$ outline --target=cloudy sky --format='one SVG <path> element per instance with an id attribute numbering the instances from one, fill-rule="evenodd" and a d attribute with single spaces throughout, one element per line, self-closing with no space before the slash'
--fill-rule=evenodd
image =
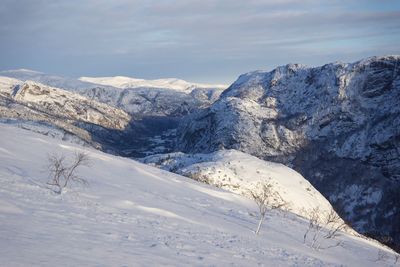
<path id="1" fill-rule="evenodd" d="M 354 61 L 371 55 L 400 54 L 400 0 L 253 0 L 240 1 L 236 0 L 112 0 L 0 0 L 0 70 L 26 68 L 72 77 L 85 76 L 104 76 L 123 75 L 141 78 L 179 77 L 190 81 L 229 83 L 242 73 L 258 69 L 270 70 L 278 65 L 289 63 L 301 63 L 311 65 L 320 65 L 337 60 Z"/>

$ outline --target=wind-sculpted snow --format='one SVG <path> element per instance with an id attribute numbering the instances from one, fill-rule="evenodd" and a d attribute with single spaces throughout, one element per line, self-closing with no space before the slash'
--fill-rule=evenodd
<path id="1" fill-rule="evenodd" d="M 313 249 L 303 244 L 303 235 L 307 228 L 307 221 L 292 214 L 269 211 L 260 234 L 256 236 L 254 232 L 258 220 L 248 214 L 256 212 L 257 207 L 254 203 L 238 195 L 196 182 L 190 179 L 142 164 L 129 159 L 114 156 L 6 125 L 0 125 L 0 257 L 2 266 L 364 266 L 394 266 L 396 253 L 376 242 L 344 233 L 335 240 L 326 240 L 326 246 L 341 240 L 344 245 L 322 250 Z M 75 152 L 86 152 L 92 165 L 79 168 L 78 174 L 89 183 L 87 187 L 76 185 L 66 189 L 61 195 L 52 192 L 47 186 L 48 176 L 43 170 L 50 152 L 70 158 Z"/>
<path id="2" fill-rule="evenodd" d="M 400 56 L 386 56 L 369 58 L 355 63 L 349 64 L 339 62 L 313 68 L 295 64 L 279 67 L 270 72 L 258 71 L 241 75 L 221 96 L 210 108 L 191 115 L 181 126 L 179 130 L 178 150 L 190 153 L 205 153 L 215 151 L 223 147 L 235 149 L 269 160 L 285 163 L 301 173 L 305 177 L 341 211 L 341 215 L 351 222 L 356 229 L 385 241 L 390 245 L 399 247 L 400 243 L 400 73 Z"/>

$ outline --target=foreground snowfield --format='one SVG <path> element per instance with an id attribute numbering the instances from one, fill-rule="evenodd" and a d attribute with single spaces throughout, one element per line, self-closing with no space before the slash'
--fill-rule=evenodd
<path id="1" fill-rule="evenodd" d="M 258 221 L 248 214 L 257 208 L 252 202 L 238 195 L 210 187 L 181 176 L 170 173 L 123 158 L 117 157 L 10 126 L 0 123 L 0 266 L 7 266 L 212 266 L 364 266 L 394 266 L 394 253 L 376 243 L 345 234 L 339 238 L 344 241 L 344 246 L 317 251 L 301 243 L 308 223 L 292 214 L 270 213 L 258 238 L 253 232 Z M 51 152 L 63 153 L 68 155 L 81 150 L 87 151 L 92 159 L 92 167 L 82 167 L 80 174 L 89 181 L 90 187 L 75 186 L 61 195 L 56 195 L 46 188 L 47 175 L 44 170 L 47 154 Z M 378 255 L 386 256 L 377 262 Z"/>

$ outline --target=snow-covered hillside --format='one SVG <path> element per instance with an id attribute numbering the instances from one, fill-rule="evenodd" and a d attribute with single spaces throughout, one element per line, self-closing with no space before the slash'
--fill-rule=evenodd
<path id="1" fill-rule="evenodd" d="M 344 234 L 337 238 L 344 242 L 342 246 L 321 250 L 314 250 L 303 244 L 303 235 L 307 227 L 307 222 L 293 215 L 270 212 L 259 236 L 253 234 L 257 221 L 248 214 L 256 210 L 256 206 L 250 201 L 238 195 L 198 183 L 190 179 L 129 160 L 67 143 L 28 131 L 0 124 L 0 250 L 1 266 L 152 266 L 156 265 L 181 266 L 373 266 L 393 266 L 395 259 L 393 252 L 375 242 Z M 91 167 L 82 167 L 78 173 L 90 183 L 88 187 L 75 186 L 59 196 L 46 188 L 47 177 L 44 167 L 48 153 L 71 155 L 75 151 L 86 151 L 93 162 Z"/>
<path id="2" fill-rule="evenodd" d="M 48 130 L 39 130 L 47 134 L 55 130 L 62 133 L 63 137 L 68 139 L 86 143 L 97 147 L 101 147 L 104 139 L 102 136 L 107 132 L 107 140 L 112 139 L 114 133 L 123 133 L 129 125 L 131 118 L 126 112 L 103 103 L 92 100 L 78 94 L 57 88 L 41 84 L 37 82 L 29 81 L 24 82 L 13 78 L 3 77 L 0 76 L 0 119 L 4 121 L 11 120 L 25 125 L 33 123 L 41 125 Z"/>
<path id="3" fill-rule="evenodd" d="M 5 77 L 0 77 L 0 95 L 9 99 L 25 105 L 38 111 L 62 118 L 66 120 L 71 119 L 101 125 L 108 128 L 119 129 L 124 129 L 129 122 L 130 117 L 127 113 L 100 102 L 92 101 L 80 95 L 57 88 L 51 87 L 32 81 L 23 82 Z"/>
<path id="4" fill-rule="evenodd" d="M 275 192 L 281 196 L 283 201 L 287 203 L 286 208 L 292 212 L 301 216 L 308 217 L 313 210 L 318 209 L 323 214 L 328 214 L 333 209 L 329 202 L 303 177 L 295 171 L 281 164 L 261 160 L 253 156 L 234 150 L 221 150 L 210 154 L 194 154 L 174 153 L 150 156 L 140 160 L 144 163 L 188 177 L 205 182 L 235 193 L 251 198 L 250 192 L 256 192 L 260 189 L 262 184 L 270 184 Z"/>
<path id="5" fill-rule="evenodd" d="M 172 78 L 148 80 L 134 78 L 123 76 L 117 76 L 113 77 L 80 77 L 79 79 L 80 81 L 89 82 L 95 84 L 110 86 L 123 89 L 130 88 L 162 88 L 175 90 L 183 92 L 189 93 L 195 88 L 200 88 L 207 89 L 205 88 L 224 89 L 228 87 L 225 85 L 215 84 L 193 83 L 188 82 L 180 79 Z"/>

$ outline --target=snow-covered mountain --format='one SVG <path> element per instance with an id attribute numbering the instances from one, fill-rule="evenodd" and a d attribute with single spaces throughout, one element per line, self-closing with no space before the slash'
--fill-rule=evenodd
<path id="1" fill-rule="evenodd" d="M 78 90 L 82 90 L 92 88 L 97 86 L 94 84 L 78 80 L 78 79 L 63 77 L 55 75 L 51 75 L 37 71 L 26 69 L 17 69 L 15 70 L 10 70 L 0 71 L 0 76 L 8 77 L 23 81 L 34 81 L 48 86 L 55 87 L 67 90 L 71 90 L 75 91 Z"/>
<path id="2" fill-rule="evenodd" d="M 349 64 L 338 62 L 318 67 L 309 67 L 297 64 L 291 64 L 279 67 L 270 72 L 262 71 L 250 72 L 239 77 L 210 108 L 194 113 L 183 122 L 179 130 L 178 150 L 188 153 L 206 153 L 225 148 L 236 149 L 260 158 L 283 163 L 294 168 L 313 184 L 357 230 L 380 239 L 393 246 L 400 247 L 400 56 L 383 56 L 370 58 Z"/>
<path id="3" fill-rule="evenodd" d="M 335 240 L 325 240 L 327 246 L 339 241 L 344 245 L 321 250 L 313 249 L 303 243 L 303 237 L 308 225 L 304 219 L 290 214 L 270 211 L 259 235 L 253 233 L 258 221 L 248 214 L 258 209 L 254 203 L 243 197 L 170 173 L 123 158 L 114 156 L 6 125 L 0 124 L 0 249 L 1 265 L 10 266 L 153 266 L 309 266 L 394 266 L 397 255 L 389 249 L 373 241 L 343 233 Z M 56 153 L 70 157 L 76 151 L 88 153 L 92 167 L 82 167 L 78 174 L 88 181 L 89 187 L 73 186 L 59 196 L 47 188 L 48 175 L 43 171 L 48 153 Z"/>
<path id="4" fill-rule="evenodd" d="M 130 114 L 137 117 L 156 116 L 181 117 L 202 108 L 209 107 L 213 102 L 217 100 L 222 91 L 221 89 L 206 89 L 198 88 L 194 89 L 189 93 L 174 90 L 167 88 L 131 88 L 125 89 L 111 88 L 95 87 L 93 88 L 80 91 L 81 94 L 91 99 L 105 103 L 124 110 Z"/>
<path id="5" fill-rule="evenodd" d="M 43 124 L 43 126 L 54 126 L 64 131 L 66 136 L 71 134 L 76 136 L 85 142 L 97 146 L 96 141 L 93 137 L 94 132 L 90 130 L 95 128 L 95 131 L 107 130 L 114 131 L 122 131 L 129 126 L 131 118 L 127 113 L 123 111 L 102 103 L 88 99 L 78 94 L 30 81 L 25 82 L 11 78 L 5 77 L 0 77 L 0 118 L 5 119 L 11 119 L 30 122 L 35 121 Z"/>
<path id="6" fill-rule="evenodd" d="M 194 154 L 174 153 L 158 155 L 154 155 L 141 159 L 140 161 L 147 164 L 216 186 L 232 192 L 240 194 L 246 197 L 251 198 L 250 192 L 257 192 L 262 188 L 261 184 L 269 184 L 280 196 L 283 203 L 286 203 L 285 208 L 296 214 L 307 218 L 311 214 L 313 210 L 318 209 L 321 215 L 331 213 L 332 207 L 328 201 L 305 179 L 297 172 L 282 164 L 264 161 L 250 155 L 234 150 L 221 150 L 210 154 Z"/>
<path id="7" fill-rule="evenodd" d="M 226 85 L 193 83 L 179 79 L 173 78 L 150 80 L 139 79 L 121 76 L 111 77 L 82 77 L 77 79 L 46 74 L 41 72 L 25 69 L 0 71 L 0 76 L 12 78 L 23 81 L 32 81 L 53 87 L 73 91 L 98 101 L 106 103 L 122 109 L 133 115 L 150 116 L 161 116 L 168 115 L 178 116 L 192 111 L 199 108 L 207 107 L 217 99 L 222 91 L 228 87 Z"/>
<path id="8" fill-rule="evenodd" d="M 123 89 L 132 88 L 162 88 L 174 90 L 182 92 L 190 93 L 193 89 L 197 88 L 210 89 L 225 89 L 228 87 L 225 85 L 213 84 L 195 83 L 191 83 L 180 79 L 172 78 L 150 80 L 140 79 L 123 76 L 116 76 L 112 77 L 80 77 L 79 80 L 85 82 L 102 85 L 110 86 Z"/>

